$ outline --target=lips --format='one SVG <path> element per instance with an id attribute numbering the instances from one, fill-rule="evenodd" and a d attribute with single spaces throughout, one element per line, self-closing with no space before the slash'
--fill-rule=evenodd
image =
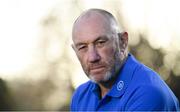
<path id="1" fill-rule="evenodd" d="M 94 74 L 100 73 L 104 71 L 105 67 L 106 66 L 93 66 L 95 67 L 91 67 L 90 70 L 91 73 Z"/>

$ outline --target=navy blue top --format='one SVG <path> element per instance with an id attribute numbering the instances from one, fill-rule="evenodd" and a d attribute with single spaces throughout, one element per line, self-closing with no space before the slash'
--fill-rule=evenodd
<path id="1" fill-rule="evenodd" d="M 173 93 L 163 80 L 162 80 L 158 74 L 146 66 L 139 62 L 130 54 L 129 54 L 127 59 L 125 63 L 121 69 L 117 79 L 112 87 L 108 93 L 101 99 L 100 96 L 100 90 L 99 86 L 95 83 L 91 81 L 89 81 L 79 86 L 74 93 L 71 103 L 71 111 L 109 111 L 107 110 L 114 111 L 123 111 L 144 110 L 149 110 L 147 111 L 156 110 L 169 110 L 174 111 L 179 110 L 179 102 Z"/>

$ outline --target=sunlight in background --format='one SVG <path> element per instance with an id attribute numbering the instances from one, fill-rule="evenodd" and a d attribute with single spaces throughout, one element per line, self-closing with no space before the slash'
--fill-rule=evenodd
<path id="1" fill-rule="evenodd" d="M 152 47 L 157 49 L 158 48 L 168 49 L 169 48 L 172 50 L 179 50 L 180 44 L 177 44 L 177 39 L 179 43 L 180 34 L 178 30 L 180 26 L 180 13 L 178 13 L 178 9 L 179 11 L 180 9 L 179 5 L 180 3 L 178 0 L 133 0 L 135 1 L 129 0 L 122 0 L 122 4 L 123 4 L 122 10 L 124 18 L 126 18 L 128 27 L 133 31 L 140 32 L 146 35 Z M 174 44 L 174 43 L 179 46 L 179 47 L 173 47 L 172 49 L 170 46 Z M 135 40 L 137 39 L 133 39 L 133 34 L 130 40 Z"/>
<path id="2" fill-rule="evenodd" d="M 50 0 L 4 0 L 0 1 L 0 31 L 1 31 L 0 36 L 0 75 L 3 77 L 15 77 L 16 74 L 17 76 L 19 71 L 20 72 L 29 67 L 33 62 L 36 57 L 36 49 L 39 39 L 39 34 L 38 36 L 40 26 L 39 25 L 40 21 L 42 20 L 43 16 L 46 16 L 49 11 L 57 2 L 57 0 L 56 1 Z M 17 73 L 15 74 L 12 73 Z"/>
<path id="3" fill-rule="evenodd" d="M 103 2 L 106 0 L 79 0 L 82 2 L 80 2 L 83 6 L 84 9 L 94 8 L 98 8 L 96 7 L 101 8 L 103 6 Z"/>
<path id="4" fill-rule="evenodd" d="M 178 0 L 152 0 L 147 7 L 148 7 L 148 9 L 147 14 L 148 12 L 147 18 L 146 16 L 148 30 L 150 31 L 152 31 L 147 33 L 148 39 L 150 40 L 150 44 L 155 48 L 162 48 L 166 49 L 170 46 L 177 41 L 180 35 L 175 35 L 180 27 L 180 15 L 178 12 L 180 9 L 179 5 L 180 3 Z M 177 50 L 177 48 L 174 49 Z"/>

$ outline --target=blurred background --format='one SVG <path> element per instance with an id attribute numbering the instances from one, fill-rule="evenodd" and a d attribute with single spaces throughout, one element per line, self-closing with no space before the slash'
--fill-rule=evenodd
<path id="1" fill-rule="evenodd" d="M 79 85 L 88 80 L 88 79 L 84 74 L 74 52 L 71 47 L 71 31 L 73 23 L 82 11 L 91 8 L 102 8 L 112 13 L 122 25 L 125 30 L 129 33 L 129 49 L 132 54 L 146 65 L 158 72 L 174 92 L 176 96 L 180 99 L 180 30 L 180 4 L 179 0 L 0 0 L 0 110 L 69 110 L 69 106 L 74 89 Z"/>

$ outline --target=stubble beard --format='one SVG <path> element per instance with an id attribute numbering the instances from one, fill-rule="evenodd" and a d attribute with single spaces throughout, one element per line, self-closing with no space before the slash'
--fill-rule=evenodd
<path id="1" fill-rule="evenodd" d="M 113 76 L 113 74 L 109 71 L 107 71 L 104 76 L 102 80 L 96 80 L 95 76 L 94 76 L 90 74 L 89 77 L 90 78 L 92 82 L 96 83 L 100 83 L 109 81 Z"/>
<path id="2" fill-rule="evenodd" d="M 105 83 L 110 81 L 116 77 L 120 68 L 121 63 L 120 59 L 119 55 L 120 57 L 119 52 L 116 52 L 113 59 L 109 62 L 109 66 L 110 64 L 111 66 L 110 70 L 109 70 L 106 72 L 101 80 L 96 80 L 96 78 L 93 74 L 89 74 L 88 76 L 92 82 L 97 83 Z"/>

